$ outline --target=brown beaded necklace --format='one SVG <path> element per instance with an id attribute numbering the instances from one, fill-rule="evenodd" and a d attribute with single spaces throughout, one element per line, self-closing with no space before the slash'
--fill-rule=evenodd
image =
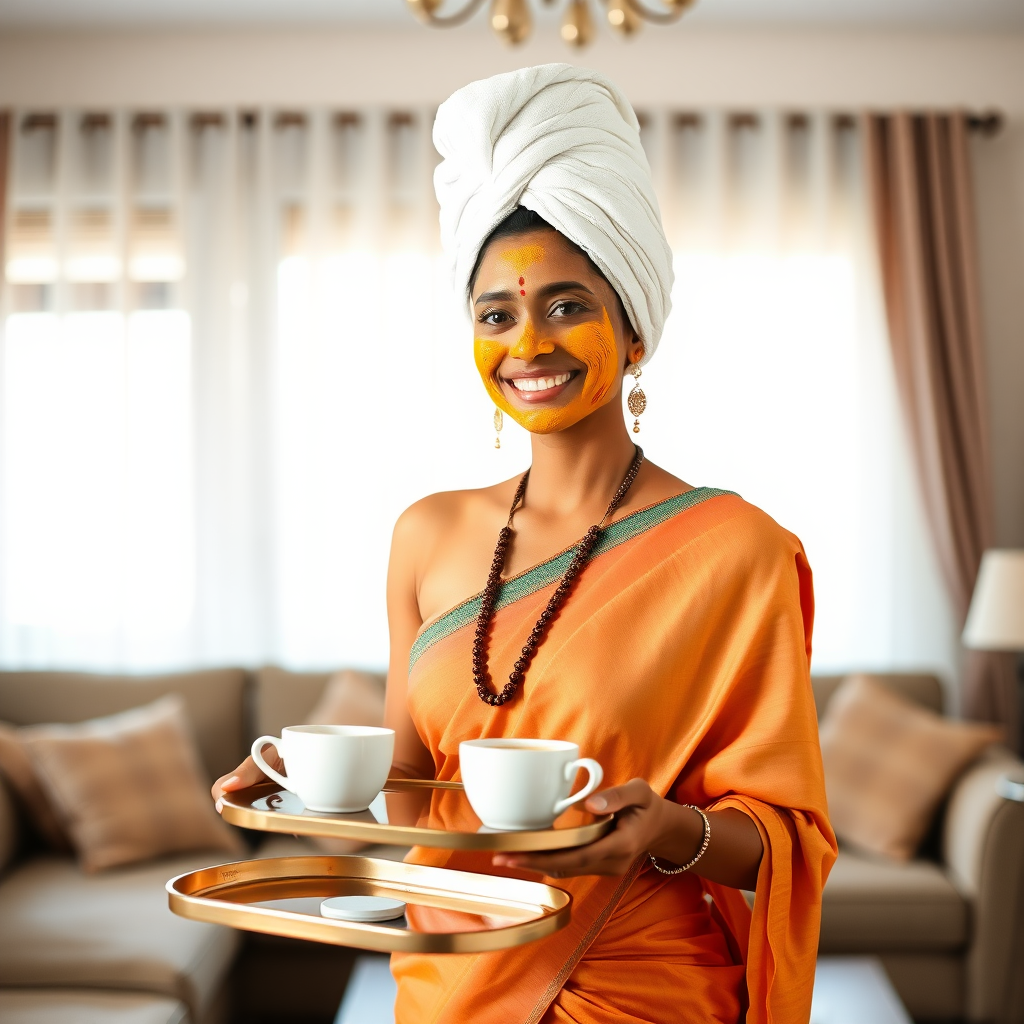
<path id="1" fill-rule="evenodd" d="M 530 471 L 526 471 L 517 488 L 506 526 L 500 531 L 489 575 L 482 595 L 473 648 L 473 672 L 475 685 L 481 700 L 492 706 L 501 706 L 514 696 L 540 644 L 546 635 L 550 622 L 557 614 L 590 556 L 608 520 L 622 501 L 636 477 L 644 458 L 642 449 L 635 445 L 635 455 L 621 484 L 612 499 L 600 523 L 592 526 L 578 543 L 566 571 L 529 636 L 505 686 L 497 693 L 492 692 L 488 663 L 488 640 L 508 547 L 514 534 L 512 527 L 514 515 L 524 498 Z"/>

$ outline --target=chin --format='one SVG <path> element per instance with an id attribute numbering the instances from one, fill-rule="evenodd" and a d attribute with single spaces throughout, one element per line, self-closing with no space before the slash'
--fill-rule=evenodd
<path id="1" fill-rule="evenodd" d="M 532 410 L 525 415 L 515 417 L 516 421 L 530 433 L 543 435 L 556 433 L 569 428 L 575 425 L 586 417 L 587 413 L 580 414 L 563 409 L 554 409 L 545 411 Z"/>

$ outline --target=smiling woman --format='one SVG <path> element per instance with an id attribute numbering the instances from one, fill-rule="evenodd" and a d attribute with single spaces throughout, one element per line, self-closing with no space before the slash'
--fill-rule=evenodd
<path id="1" fill-rule="evenodd" d="M 648 461 L 631 439 L 620 403 L 624 375 L 655 354 L 670 304 L 672 263 L 634 113 L 616 87 L 595 72 L 551 64 L 471 84 L 441 105 L 433 135 L 443 159 L 434 177 L 454 283 L 474 322 L 475 365 L 494 404 L 529 430 L 533 462 L 526 473 L 488 487 L 432 494 L 407 508 L 395 527 L 388 573 L 389 665 L 386 723 L 396 731 L 393 773 L 445 781 L 461 778 L 460 742 L 496 737 L 568 740 L 601 765 L 609 787 L 587 799 L 588 810 L 616 813 L 616 829 L 587 847 L 547 854 L 482 856 L 455 851 L 414 849 L 412 861 L 514 876 L 531 871 L 557 878 L 574 899 L 571 925 L 529 948 L 476 956 L 395 956 L 397 1022 L 557 1022 L 796 1021 L 809 1015 L 821 890 L 836 851 L 826 812 L 809 668 L 813 600 L 809 566 L 799 540 L 732 492 L 690 485 Z M 215 797 L 261 778 L 251 759 L 214 786 Z M 739 890 L 756 889 L 753 916 Z"/>

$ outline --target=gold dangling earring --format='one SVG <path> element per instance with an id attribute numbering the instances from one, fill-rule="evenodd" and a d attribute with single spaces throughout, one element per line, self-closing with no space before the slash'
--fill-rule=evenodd
<path id="1" fill-rule="evenodd" d="M 494 445 L 495 449 L 500 449 L 501 445 L 499 436 L 503 426 L 503 414 L 500 408 L 495 408 L 493 419 L 493 424 L 496 434 Z"/>
<path id="2" fill-rule="evenodd" d="M 640 388 L 638 382 L 642 372 L 638 363 L 633 363 L 629 370 L 634 379 L 634 385 L 627 397 L 627 405 L 630 412 L 635 418 L 633 429 L 634 434 L 640 432 L 639 416 L 646 410 L 647 401 L 644 391 Z"/>

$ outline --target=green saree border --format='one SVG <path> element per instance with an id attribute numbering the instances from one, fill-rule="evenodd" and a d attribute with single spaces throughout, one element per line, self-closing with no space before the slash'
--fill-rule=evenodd
<path id="1" fill-rule="evenodd" d="M 592 557 L 596 557 L 628 541 L 660 524 L 675 515 L 717 496 L 731 495 L 737 492 L 709 487 L 699 487 L 679 495 L 674 496 L 648 508 L 639 510 L 610 525 L 603 533 L 596 546 Z M 500 588 L 495 610 L 500 610 L 560 579 L 568 566 L 575 548 L 571 548 L 546 562 L 542 563 L 507 581 Z M 433 645 L 475 620 L 479 613 L 482 594 L 477 594 L 448 611 L 418 635 L 411 648 L 409 662 L 410 672 L 418 659 Z"/>

